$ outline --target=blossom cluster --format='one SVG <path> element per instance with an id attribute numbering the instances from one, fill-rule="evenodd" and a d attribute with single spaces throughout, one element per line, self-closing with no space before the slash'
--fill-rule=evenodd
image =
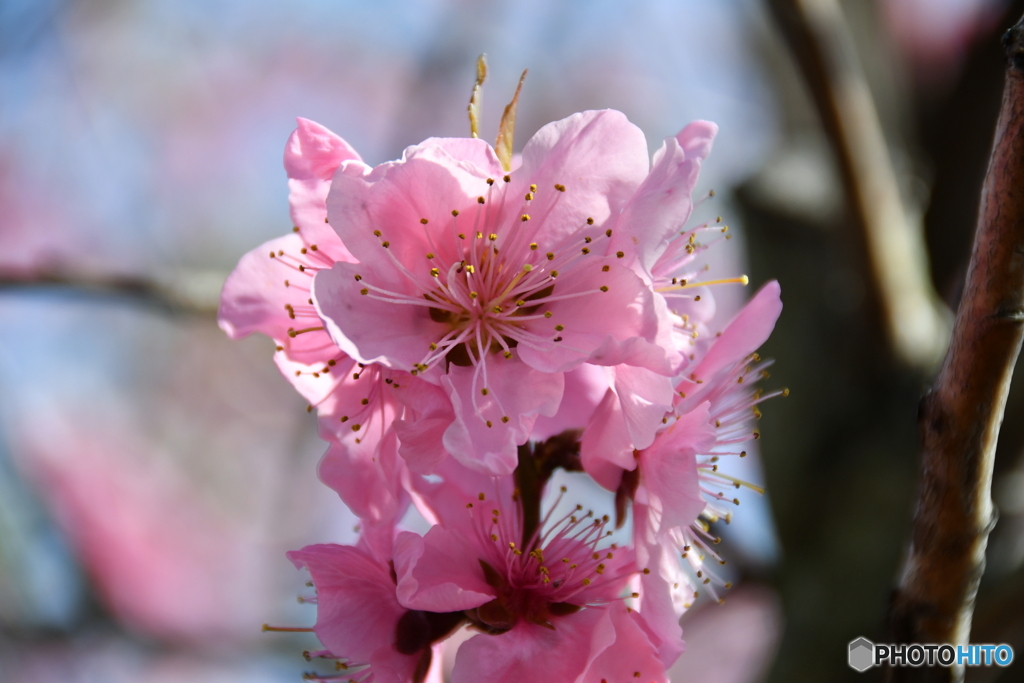
<path id="1" fill-rule="evenodd" d="M 679 617 L 702 589 L 716 596 L 716 539 L 709 523 L 728 516 L 736 481 L 719 467 L 744 455 L 763 394 L 756 385 L 768 365 L 756 355 L 782 311 L 778 285 L 770 282 L 726 325 L 712 329 L 715 306 L 700 254 L 729 235 L 720 221 L 688 227 L 697 176 L 718 129 L 713 123 L 694 122 L 666 141 L 650 162 L 643 133 L 617 111 L 589 111 L 545 125 L 506 169 L 492 147 L 482 140 L 433 138 L 406 149 L 401 159 L 371 168 L 344 140 L 316 123 L 300 119 L 285 152 L 293 231 L 245 255 L 224 286 L 219 323 L 233 339 L 258 331 L 275 340 L 277 366 L 318 413 L 321 436 L 331 444 L 319 466 L 319 476 L 361 520 L 356 545 L 313 545 L 288 554 L 291 561 L 311 574 L 321 651 L 308 653 L 334 665 L 330 674 L 308 674 L 309 679 L 391 683 L 439 680 L 438 655 L 448 636 L 465 626 L 475 634 L 459 646 L 452 675 L 454 682 L 541 680 L 581 682 L 660 681 L 684 649 Z M 613 516 L 563 504 L 567 491 L 547 490 L 554 470 L 583 471 L 615 496 Z M 401 521 L 413 504 L 432 525 L 424 535 L 401 529 Z M 631 521 L 631 542 L 611 543 L 612 528 Z"/>

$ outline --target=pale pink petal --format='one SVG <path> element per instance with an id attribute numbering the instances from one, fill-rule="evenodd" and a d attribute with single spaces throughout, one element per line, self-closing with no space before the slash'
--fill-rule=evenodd
<path id="1" fill-rule="evenodd" d="M 640 453 L 641 486 L 645 487 L 661 510 L 661 528 L 665 530 L 675 527 L 685 527 L 694 522 L 706 505 L 700 491 L 696 461 L 696 454 L 707 452 L 715 443 L 715 430 L 709 414 L 709 403 L 705 402 L 693 410 L 681 416 L 656 438 L 652 446 Z"/>
<path id="2" fill-rule="evenodd" d="M 395 271 L 382 267 L 378 269 L 365 264 L 355 264 L 338 262 L 330 269 L 319 272 L 313 282 L 313 301 L 334 341 L 343 351 L 364 363 L 380 363 L 388 367 L 409 371 L 429 353 L 429 345 L 444 335 L 447 329 L 443 324 L 431 320 L 428 307 L 414 304 L 389 303 L 372 296 L 367 284 L 397 292 L 416 300 L 422 300 L 420 294 L 408 286 Z"/>
<path id="3" fill-rule="evenodd" d="M 719 130 L 718 125 L 709 121 L 698 120 L 689 124 L 674 137 L 685 152 L 688 159 L 697 159 L 704 160 L 710 154 L 713 142 Z M 657 164 L 657 155 L 654 160 Z"/>
<path id="4" fill-rule="evenodd" d="M 321 643 L 334 654 L 367 663 L 381 647 L 392 644 L 398 620 L 406 610 L 398 602 L 389 568 L 355 547 L 335 545 L 314 545 L 286 554 L 297 568 L 307 567 L 317 590 L 317 620 L 314 630 Z M 396 651 L 393 656 L 401 657 Z"/>
<path id="5" fill-rule="evenodd" d="M 284 163 L 289 180 L 289 202 L 292 221 L 309 243 L 329 248 L 335 260 L 352 260 L 332 229 L 324 222 L 327 217 L 326 201 L 332 177 L 342 163 L 348 161 L 362 165 L 359 155 L 341 138 L 321 125 L 299 117 L 297 129 L 290 136 L 285 150 Z"/>
<path id="6" fill-rule="evenodd" d="M 598 484 L 609 490 L 615 491 L 620 483 L 623 470 L 634 470 L 637 464 L 633 454 L 633 446 L 627 429 L 618 397 L 612 389 L 608 389 L 603 400 L 594 413 L 582 437 L 581 444 L 581 456 L 584 469 Z"/>
<path id="7" fill-rule="evenodd" d="M 538 414 L 554 415 L 561 400 L 564 386 L 563 373 L 543 373 L 529 367 L 515 357 L 508 359 L 499 354 L 485 355 L 481 369 L 452 365 L 441 383 L 448 393 L 456 418 L 444 434 L 444 444 L 449 453 L 464 465 L 499 476 L 510 474 L 517 464 L 517 447 L 528 439 Z"/>
<path id="8" fill-rule="evenodd" d="M 295 327 L 295 321 L 290 319 L 286 305 L 297 303 L 301 293 L 284 285 L 284 280 L 291 275 L 276 258 L 277 251 L 292 253 L 299 251 L 304 245 L 302 238 L 293 233 L 269 241 L 244 255 L 227 279 L 222 291 L 218 316 L 219 326 L 233 339 L 242 338 L 254 332 L 261 332 L 276 340 L 288 338 L 287 329 Z"/>
<path id="9" fill-rule="evenodd" d="M 473 166 L 475 175 L 497 179 L 505 174 L 492 146 L 482 139 L 474 138 L 429 138 L 421 143 L 406 150 L 404 156 L 407 160 L 419 156 L 430 156 L 437 157 L 436 148 L 443 150 L 454 163 Z"/>
<path id="10" fill-rule="evenodd" d="M 467 510 L 467 503 L 477 503 L 482 493 L 486 499 L 502 501 L 511 501 L 515 483 L 513 477 L 496 477 L 465 467 L 452 457 L 442 461 L 435 470 L 436 476 L 428 480 L 422 477 L 414 479 L 412 483 L 421 501 L 445 529 L 459 531 L 465 538 L 472 538 L 476 527 Z"/>
<path id="11" fill-rule="evenodd" d="M 663 420 L 672 407 L 672 401 L 675 393 L 671 379 L 643 368 L 620 365 L 615 368 L 615 383 L 614 388 L 622 408 L 622 414 L 633 448 L 643 450 L 654 442 L 655 435 L 664 425 Z"/>
<path id="12" fill-rule="evenodd" d="M 401 443 L 399 451 L 411 471 L 420 474 L 428 474 L 436 471 L 440 465 L 448 456 L 443 444 L 443 435 L 455 418 L 449 397 L 443 388 L 412 376 L 396 390 L 395 395 L 405 408 L 403 419 L 396 420 L 394 427 Z"/>
<path id="13" fill-rule="evenodd" d="M 338 493 L 344 503 L 359 517 L 367 522 L 378 523 L 396 522 L 407 509 L 409 500 L 402 486 L 403 463 L 397 453 L 398 444 L 393 432 L 389 431 L 376 449 L 359 449 L 333 443 L 319 463 L 318 474 L 323 482 Z"/>
<path id="14" fill-rule="evenodd" d="M 782 309 L 779 285 L 777 281 L 772 281 L 767 284 L 752 298 L 714 341 L 707 353 L 692 374 L 698 379 L 710 378 L 721 369 L 741 360 L 753 352 L 765 342 L 774 328 Z"/>
<path id="15" fill-rule="evenodd" d="M 284 165 L 289 178 L 302 181 L 313 179 L 329 182 L 343 161 L 352 160 L 361 161 L 361 157 L 347 142 L 319 123 L 297 116 L 297 128 L 289 137 L 284 157 Z"/>
<path id="16" fill-rule="evenodd" d="M 335 176 L 327 201 L 330 224 L 354 256 L 362 263 L 397 268 L 399 263 L 412 274 L 429 282 L 430 263 L 424 255 L 433 252 L 447 256 L 449 262 L 455 261 L 454 226 L 465 224 L 465 232 L 472 228 L 478 212 L 486 212 L 490 207 L 478 204 L 477 197 L 487 195 L 489 188 L 485 174 L 471 164 L 455 161 L 441 147 L 420 145 L 407 151 L 408 159 L 383 164 L 364 174 L 346 163 Z M 453 209 L 464 213 L 457 218 L 452 215 Z"/>
<path id="17" fill-rule="evenodd" d="M 615 365 L 626 363 L 646 366 L 667 375 L 672 371 L 667 350 L 654 344 L 659 332 L 659 322 L 653 310 L 653 296 L 650 290 L 636 274 L 611 259 L 594 259 L 569 282 L 556 284 L 552 297 L 575 297 L 543 304 L 542 309 L 553 313 L 550 318 L 530 322 L 528 329 L 539 336 L 560 341 L 537 348 L 530 344 L 520 344 L 518 350 L 525 363 L 543 372 L 558 372 L 570 370 L 585 361 L 598 365 Z"/>
<path id="18" fill-rule="evenodd" d="M 458 652 L 451 683 L 522 683 L 529 681 L 573 682 L 577 680 L 588 664 L 595 628 L 602 618 L 603 609 L 584 609 L 577 613 L 557 620 L 552 629 L 520 621 L 512 630 L 500 635 L 480 634 L 463 643 Z"/>
<path id="19" fill-rule="evenodd" d="M 609 379 L 605 369 L 591 364 L 584 364 L 564 374 L 564 390 L 562 399 L 556 414 L 550 417 L 541 415 L 534 424 L 531 440 L 542 441 L 570 429 L 583 430 L 602 399 L 609 385 Z"/>
<path id="20" fill-rule="evenodd" d="M 655 155 L 652 170 L 617 220 L 610 248 L 636 255 L 643 270 L 651 274 L 655 263 L 668 244 L 669 240 L 683 230 L 693 208 L 691 195 L 697 180 L 702 160 L 709 154 L 717 128 L 714 123 L 698 121 L 689 125 L 675 137 L 667 139 Z"/>
<path id="21" fill-rule="evenodd" d="M 531 208 L 535 218 L 544 221 L 545 229 L 537 238 L 542 250 L 555 246 L 591 218 L 599 226 L 618 214 L 646 176 L 649 168 L 645 136 L 618 111 L 605 110 L 583 112 L 543 126 L 523 148 L 521 166 L 512 173 L 511 193 L 518 198 L 528 191 L 531 184 L 537 184 L 538 192 Z M 555 184 L 563 185 L 565 192 L 552 191 Z"/>
<path id="22" fill-rule="evenodd" d="M 658 649 L 658 656 L 665 666 L 670 666 L 684 650 L 679 618 L 691 605 L 694 599 L 694 589 L 672 545 L 661 542 L 658 532 L 660 520 L 652 517 L 649 505 L 637 503 L 633 505 L 634 535 L 638 565 L 651 571 L 640 575 L 640 596 L 639 608 L 644 617 L 649 637 Z"/>
<path id="23" fill-rule="evenodd" d="M 395 569 L 398 580 L 397 593 L 399 602 L 408 608 L 436 612 L 451 612 L 477 607 L 497 597 L 494 590 L 487 584 L 475 545 L 457 532 L 435 525 L 423 537 L 409 532 L 401 532 L 395 540 Z"/>
<path id="24" fill-rule="evenodd" d="M 594 628 L 590 648 L 590 660 L 584 674 L 575 680 L 579 683 L 607 683 L 613 681 L 641 681 L 645 683 L 669 683 L 665 673 L 666 666 L 660 659 L 642 625 L 643 616 L 620 603 L 613 603 L 605 610 L 600 623 Z"/>

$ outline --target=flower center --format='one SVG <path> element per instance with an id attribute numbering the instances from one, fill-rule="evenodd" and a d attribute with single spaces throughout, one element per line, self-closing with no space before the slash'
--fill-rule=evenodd
<path id="1" fill-rule="evenodd" d="M 513 498 L 516 509 L 515 520 L 495 507 L 487 511 L 484 494 L 479 494 L 477 503 L 467 503 L 482 552 L 479 561 L 486 581 L 498 596 L 476 609 L 467 611 L 466 615 L 475 626 L 484 632 L 498 634 L 508 631 L 521 621 L 552 628 L 552 619 L 574 613 L 588 605 L 606 602 L 601 590 L 609 584 L 621 582 L 632 572 L 615 562 L 616 544 L 598 550 L 599 543 L 609 535 L 607 515 L 596 519 L 592 510 L 580 515 L 583 509 L 579 504 L 568 514 L 555 522 L 550 519 L 561 495 L 526 545 L 527 550 L 521 549 L 517 542 L 522 536 L 522 505 L 517 493 Z"/>
<path id="2" fill-rule="evenodd" d="M 384 252 L 410 286 L 406 292 L 398 292 L 367 281 L 357 274 L 361 295 L 394 304 L 427 306 L 430 319 L 447 327 L 443 333 L 430 341 L 424 357 L 410 369 L 413 374 L 422 373 L 442 360 L 462 366 L 478 366 L 487 355 L 500 353 L 512 359 L 514 348 L 522 344 L 544 351 L 563 341 L 563 333 L 571 324 L 571 307 L 551 305 L 580 297 L 591 297 L 609 291 L 610 267 L 602 255 L 613 231 L 596 226 L 593 218 L 587 218 L 555 247 L 542 247 L 544 233 L 559 232 L 566 226 L 550 224 L 552 212 L 568 189 L 557 183 L 551 193 L 532 185 L 515 210 L 509 187 L 511 176 L 505 175 L 505 185 L 488 178 L 486 191 L 468 208 L 451 210 L 450 216 L 421 218 L 419 222 L 428 249 L 424 265 L 403 262 L 391 251 L 392 241 L 380 228 L 373 231 Z M 540 196 L 542 205 L 536 205 L 536 196 Z"/>

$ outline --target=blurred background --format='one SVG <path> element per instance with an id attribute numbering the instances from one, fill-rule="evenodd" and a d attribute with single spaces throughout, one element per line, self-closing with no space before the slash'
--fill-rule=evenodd
<path id="1" fill-rule="evenodd" d="M 722 606 L 703 599 L 683 618 L 688 650 L 672 672 L 675 681 L 843 681 L 858 676 L 846 664 L 846 644 L 858 636 L 884 641 L 886 608 L 910 527 L 918 456 L 916 410 L 945 348 L 945 331 L 962 283 L 1003 80 L 1000 34 L 1024 13 L 1024 2 L 1003 0 L 691 0 L 474 2 L 469 0 L 290 2 L 223 0 L 0 0 L 0 682 L 298 681 L 312 637 L 259 633 L 262 622 L 309 626 L 315 609 L 295 602 L 304 580 L 283 555 L 310 542 L 351 542 L 355 520 L 314 474 L 323 446 L 304 404 L 271 363 L 272 343 L 263 337 L 229 343 L 214 320 L 219 287 L 242 253 L 290 229 L 282 152 L 297 115 L 318 121 L 345 137 L 370 164 L 387 161 L 428 136 L 467 136 L 466 106 L 479 52 L 490 57 L 481 136 L 490 139 L 522 68 L 530 70 L 519 105 L 516 150 L 544 123 L 584 109 L 619 108 L 646 133 L 651 151 L 693 119 L 713 119 L 721 129 L 698 189 L 717 193 L 697 209 L 694 222 L 723 216 L 737 237 L 713 250 L 714 270 L 781 282 L 786 310 L 761 355 L 777 359 L 770 386 L 788 386 L 793 394 L 763 406 L 761 456 L 743 475 L 768 487 L 767 497 L 745 494 L 734 524 L 718 531 L 735 585 Z M 1018 381 L 1007 408 L 993 493 L 1002 515 L 991 542 L 971 641 L 1024 645 L 1024 394 Z M 853 77 L 853 100 L 830 91 L 820 64 Z M 718 289 L 723 321 L 754 290 Z M 1024 662 L 1006 670 L 970 672 L 968 680 L 1021 680 Z M 878 253 L 899 254 L 897 277 L 886 280 Z M 871 160 L 867 181 L 849 170 L 859 154 Z M 856 194 L 872 178 L 882 189 Z"/>

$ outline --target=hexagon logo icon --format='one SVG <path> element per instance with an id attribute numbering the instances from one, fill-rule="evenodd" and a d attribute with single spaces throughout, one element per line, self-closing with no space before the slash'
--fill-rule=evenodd
<path id="1" fill-rule="evenodd" d="M 850 667 L 859 672 L 863 672 L 872 667 L 874 656 L 874 644 L 870 641 L 862 637 L 860 637 L 849 643 L 848 662 Z"/>

